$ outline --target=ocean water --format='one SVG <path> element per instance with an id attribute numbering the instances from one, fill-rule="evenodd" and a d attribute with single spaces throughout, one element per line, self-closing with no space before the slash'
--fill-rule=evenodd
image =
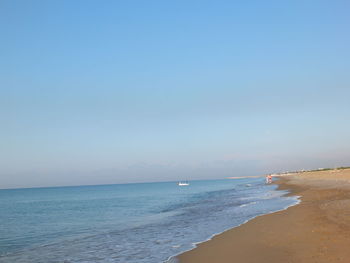
<path id="1" fill-rule="evenodd" d="M 46 263 L 93 262 L 148 263 L 163 262 L 182 252 L 193 248 L 195 244 L 209 239 L 214 235 L 241 224 L 259 215 L 281 210 L 298 202 L 295 197 L 283 197 L 287 192 L 276 190 L 276 185 L 265 185 L 263 178 L 249 178 L 251 179 L 190 181 L 190 185 L 181 187 L 174 182 L 68 187 L 0 190 L 0 262 Z"/>

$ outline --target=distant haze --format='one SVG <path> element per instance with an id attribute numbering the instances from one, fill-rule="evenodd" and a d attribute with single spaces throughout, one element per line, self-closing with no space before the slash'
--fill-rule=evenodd
<path id="1" fill-rule="evenodd" d="M 350 1 L 193 1 L 29 1 L 3 0 L 0 4 L 0 177 L 0 188 L 96 184 L 200 179 L 217 179 L 231 176 L 254 175 L 270 172 L 350 165 L 350 52 Z"/>

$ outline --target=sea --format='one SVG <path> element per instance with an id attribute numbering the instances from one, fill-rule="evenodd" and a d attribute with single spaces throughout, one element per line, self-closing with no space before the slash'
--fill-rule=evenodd
<path id="1" fill-rule="evenodd" d="M 189 181 L 189 186 L 178 186 L 176 182 L 168 182 L 62 187 L 15 189 L 0 190 L 0 263 L 49 263 L 98 262 L 143 263 L 176 262 L 176 255 L 192 249 L 199 243 L 210 239 L 215 235 L 229 229 L 240 225 L 257 216 L 285 209 L 300 202 L 297 197 L 286 196 L 287 191 L 277 190 L 277 185 L 266 185 L 263 178 L 245 178 L 245 179 Z"/>

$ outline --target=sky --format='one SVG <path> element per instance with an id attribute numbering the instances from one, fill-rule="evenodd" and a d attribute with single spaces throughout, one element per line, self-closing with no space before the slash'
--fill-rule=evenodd
<path id="1" fill-rule="evenodd" d="M 89 1 L 36 1 L 0 0 L 0 188 L 56 186 L 203 179 L 221 179 L 229 176 L 256 175 L 274 172 L 350 165 L 350 52 L 350 26 L 350 1 Z"/>

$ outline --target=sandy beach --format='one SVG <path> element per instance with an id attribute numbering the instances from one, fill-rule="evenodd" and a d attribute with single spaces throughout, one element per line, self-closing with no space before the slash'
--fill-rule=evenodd
<path id="1" fill-rule="evenodd" d="M 301 203 L 282 211 L 258 217 L 238 227 L 216 236 L 211 240 L 200 244 L 194 249 L 178 256 L 180 263 L 204 263 L 208 262 L 225 263 L 282 263 L 330 263 L 334 262 L 341 263 L 350 263 L 350 169 L 336 169 L 336 170 L 304 172 L 280 176 L 276 183 L 278 184 L 280 189 L 289 189 L 291 194 L 300 196 Z"/>

